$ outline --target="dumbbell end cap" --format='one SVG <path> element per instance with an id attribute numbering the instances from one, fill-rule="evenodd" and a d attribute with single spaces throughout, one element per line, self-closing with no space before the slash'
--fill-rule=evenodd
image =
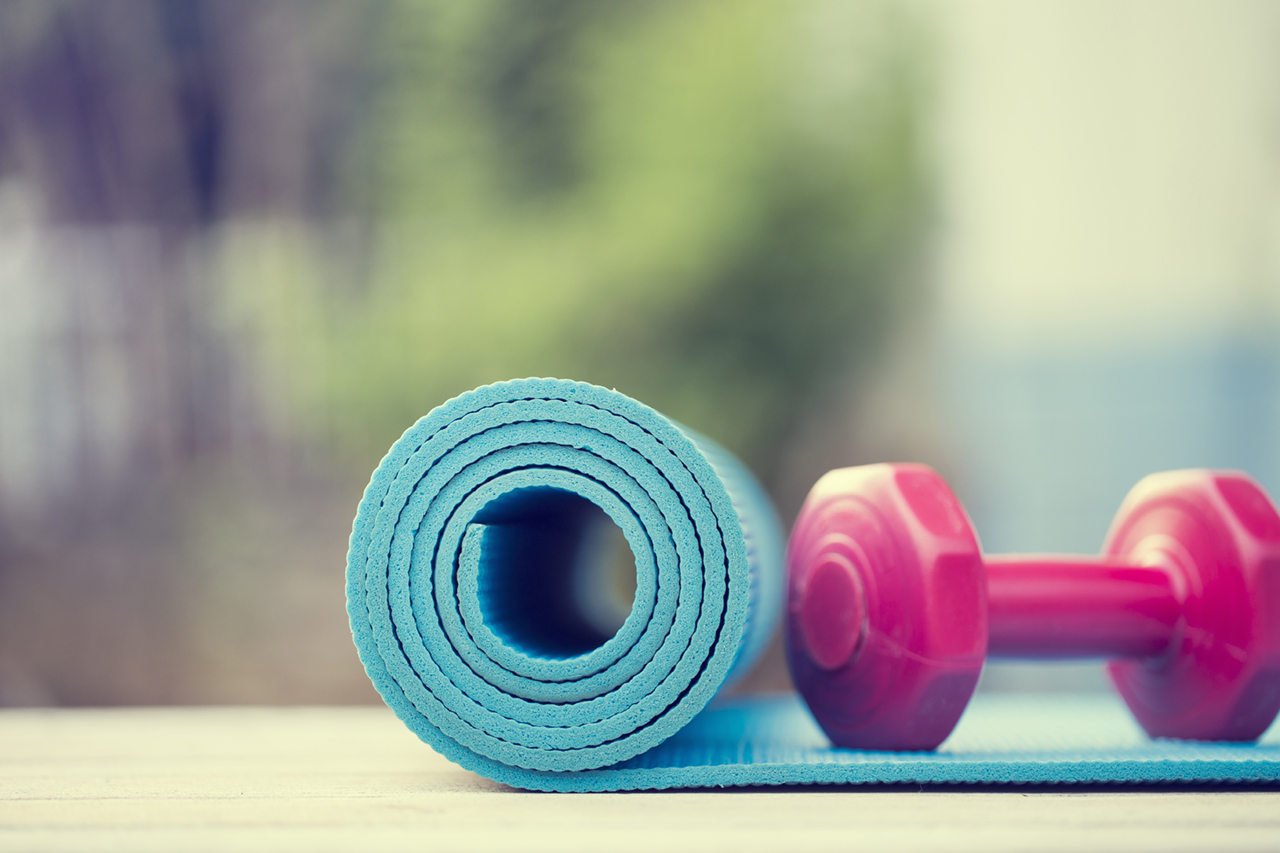
<path id="1" fill-rule="evenodd" d="M 1174 580 L 1182 614 L 1166 651 L 1157 657 L 1113 661 L 1108 673 L 1138 721 L 1151 736 L 1184 739 L 1250 741 L 1259 738 L 1280 711 L 1280 514 L 1259 484 L 1242 472 L 1196 469 L 1155 474 L 1138 483 L 1125 500 L 1103 547 L 1107 554 L 1142 564 L 1166 566 Z"/>
<path id="2" fill-rule="evenodd" d="M 836 746 L 855 749 L 932 750 L 950 734 L 976 686 L 985 655 L 987 630 L 986 593 L 978 544 L 960 504 L 942 479 L 925 465 L 887 464 L 835 470 L 816 483 L 796 522 L 788 548 L 789 601 L 787 651 L 793 679 L 819 724 Z"/>
<path id="3" fill-rule="evenodd" d="M 865 630 L 865 609 L 861 588 L 855 570 L 848 560 L 838 554 L 826 554 L 814 568 L 804 589 L 800 603 L 801 623 L 805 652 L 820 669 L 828 671 L 839 669 L 849 661 L 857 648 Z"/>

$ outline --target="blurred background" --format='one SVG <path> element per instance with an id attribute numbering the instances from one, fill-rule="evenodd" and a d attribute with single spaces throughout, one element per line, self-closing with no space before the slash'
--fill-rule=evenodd
<path id="1" fill-rule="evenodd" d="M 369 473 L 402 430 L 443 400 L 485 382 L 527 375 L 569 376 L 620 389 L 723 443 L 758 472 L 788 526 L 811 483 L 830 467 L 886 460 L 928 461 L 954 482 L 988 550 L 1097 550 L 1125 491 L 1151 471 L 1201 465 L 1245 468 L 1280 493 L 1280 3 L 1252 2 L 810 0 L 746 2 L 550 0 L 0 0 L 0 705 L 377 702 L 350 644 L 341 581 L 350 521 Z M 983 689 L 1103 688 L 1098 664 L 989 667 Z M 776 646 L 745 688 L 785 689 L 786 670 Z"/>

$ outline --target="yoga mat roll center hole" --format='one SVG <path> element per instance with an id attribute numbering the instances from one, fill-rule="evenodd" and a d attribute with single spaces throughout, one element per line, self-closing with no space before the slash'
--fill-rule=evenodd
<path id="1" fill-rule="evenodd" d="M 477 513 L 463 544 L 463 560 L 471 547 L 478 548 L 478 602 L 481 615 L 498 640 L 514 650 L 539 658 L 562 659 L 577 657 L 597 649 L 617 634 L 634 608 L 636 589 L 635 557 L 621 529 L 602 508 L 572 491 L 546 486 L 517 489 L 496 498 Z"/>

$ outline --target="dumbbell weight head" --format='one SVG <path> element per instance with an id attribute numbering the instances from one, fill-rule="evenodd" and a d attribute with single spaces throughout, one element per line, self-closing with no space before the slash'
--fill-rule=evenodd
<path id="1" fill-rule="evenodd" d="M 1105 542 L 1104 553 L 1138 564 L 1163 566 L 1172 572 L 1183 615 L 1164 654 L 1156 658 L 1117 660 L 1108 665 L 1111 678 L 1139 722 L 1151 736 L 1216 740 L 1254 740 L 1262 734 L 1280 711 L 1280 516 L 1257 482 L 1242 473 L 1189 470 L 1156 474 L 1143 479 L 1126 497 Z"/>
<path id="2" fill-rule="evenodd" d="M 836 746 L 863 749 L 929 750 L 938 746 L 954 727 L 975 689 L 984 661 L 988 631 L 985 583 L 979 545 L 963 508 L 943 479 L 926 466 L 881 464 L 831 471 L 815 485 L 798 517 L 788 547 L 789 607 L 787 654 L 793 678 L 818 723 Z"/>

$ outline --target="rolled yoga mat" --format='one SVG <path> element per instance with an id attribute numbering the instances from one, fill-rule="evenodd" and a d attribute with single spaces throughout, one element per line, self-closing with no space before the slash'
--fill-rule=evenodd
<path id="1" fill-rule="evenodd" d="M 752 666 L 776 626 L 783 598 L 782 538 L 775 512 L 751 475 L 725 451 L 621 393 L 582 383 L 534 378 L 489 385 L 454 398 L 422 418 L 396 442 L 375 472 L 356 514 L 348 559 L 348 606 L 354 638 L 367 672 L 384 699 L 417 735 L 451 760 L 491 778 L 523 787 L 561 789 L 566 774 L 619 764 L 660 744 L 689 722 L 720 689 Z M 634 561 L 635 599 L 619 624 L 609 624 L 597 573 L 589 571 L 593 541 L 609 520 L 622 533 Z"/>
<path id="2" fill-rule="evenodd" d="M 977 696 L 947 743 L 934 753 L 886 753 L 833 749 L 796 697 L 710 700 L 755 661 L 778 621 L 783 595 L 782 542 L 774 510 L 749 473 L 727 453 L 629 397 L 594 386 L 557 380 L 523 380 L 486 386 L 453 399 L 421 419 L 396 442 L 373 475 L 354 520 L 347 574 L 348 607 L 355 642 L 369 676 L 390 707 L 421 739 L 461 766 L 517 787 L 553 791 L 599 791 L 731 785 L 929 783 L 1273 783 L 1280 779 L 1280 731 L 1275 727 L 1255 745 L 1150 741 L 1114 697 Z M 588 564 L 608 557 L 600 531 L 620 530 L 635 566 L 634 602 L 614 608 Z"/>

